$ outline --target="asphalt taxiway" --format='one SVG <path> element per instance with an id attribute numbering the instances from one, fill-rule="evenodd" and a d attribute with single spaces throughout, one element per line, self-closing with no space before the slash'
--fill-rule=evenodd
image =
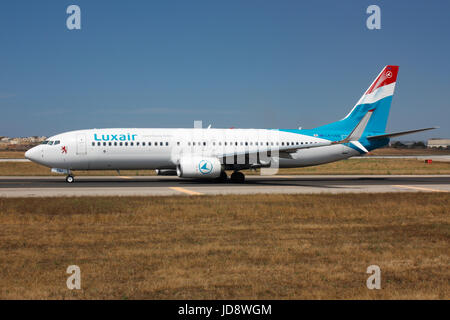
<path id="1" fill-rule="evenodd" d="M 355 175 L 307 175 L 271 176 L 247 175 L 245 183 L 219 182 L 199 180 L 186 180 L 175 177 L 157 176 L 78 176 L 73 184 L 66 183 L 63 176 L 29 177 L 0 177 L 0 197 L 36 197 L 59 196 L 112 196 L 197 195 L 240 194 L 273 193 L 284 193 L 288 194 L 303 193 L 343 193 L 406 192 L 439 192 L 446 193 L 450 192 L 450 175 L 367 175 L 363 176 Z"/>

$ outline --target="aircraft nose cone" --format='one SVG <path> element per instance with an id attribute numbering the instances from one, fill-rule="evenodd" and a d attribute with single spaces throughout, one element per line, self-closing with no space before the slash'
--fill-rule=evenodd
<path id="1" fill-rule="evenodd" d="M 35 148 L 31 148 L 31 149 L 25 152 L 25 158 L 26 158 L 32 161 L 36 161 L 37 157 L 37 152 Z"/>

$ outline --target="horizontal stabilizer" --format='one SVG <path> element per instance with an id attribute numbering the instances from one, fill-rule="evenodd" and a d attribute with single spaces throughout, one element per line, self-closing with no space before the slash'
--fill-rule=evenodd
<path id="1" fill-rule="evenodd" d="M 431 128 L 426 128 L 413 130 L 400 132 L 385 134 L 378 135 L 372 136 L 368 136 L 367 139 L 371 140 L 378 139 L 382 139 L 400 136 L 419 132 L 424 131 L 440 128 L 438 127 L 429 127 Z"/>

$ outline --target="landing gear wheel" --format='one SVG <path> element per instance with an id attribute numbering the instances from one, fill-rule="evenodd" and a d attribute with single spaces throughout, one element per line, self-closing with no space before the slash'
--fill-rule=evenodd
<path id="1" fill-rule="evenodd" d="M 68 175 L 66 178 L 66 182 L 71 183 L 75 182 L 74 181 L 74 177 L 72 175 Z"/>
<path id="2" fill-rule="evenodd" d="M 242 183 L 245 181 L 245 175 L 242 173 L 238 171 L 236 171 L 231 174 L 231 179 L 233 182 Z"/>

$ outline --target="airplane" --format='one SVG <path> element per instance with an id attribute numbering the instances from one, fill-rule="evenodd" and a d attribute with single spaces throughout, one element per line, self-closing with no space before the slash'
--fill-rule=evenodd
<path id="1" fill-rule="evenodd" d="M 231 182 L 245 182 L 245 176 L 240 170 L 262 168 L 287 168 L 313 166 L 332 162 L 363 154 L 389 144 L 390 138 L 437 128 L 435 127 L 390 133 L 385 131 L 396 83 L 399 67 L 394 65 L 386 65 L 348 114 L 341 120 L 311 129 L 247 129 L 183 128 L 122 128 L 77 130 L 54 135 L 26 152 L 25 157 L 34 162 L 51 168 L 52 172 L 66 174 L 66 181 L 70 183 L 74 182 L 73 170 L 113 170 L 140 169 L 155 169 L 158 175 L 175 175 L 181 178 L 228 180 L 227 170 L 232 170 Z"/>

